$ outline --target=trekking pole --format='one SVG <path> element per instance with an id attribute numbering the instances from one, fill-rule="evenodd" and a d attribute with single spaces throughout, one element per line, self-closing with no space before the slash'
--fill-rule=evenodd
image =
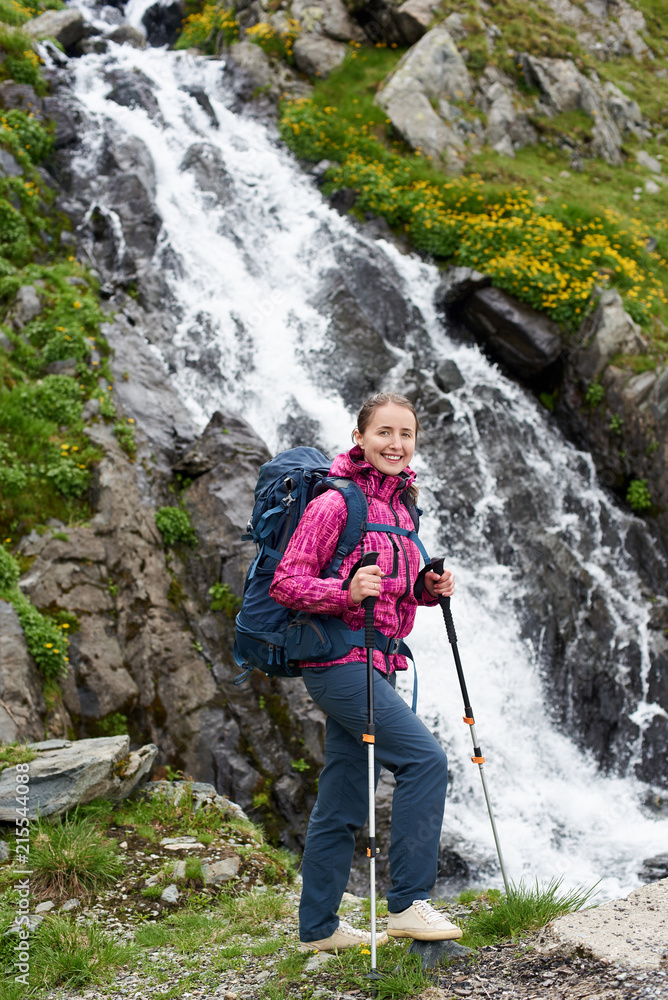
<path id="1" fill-rule="evenodd" d="M 450 597 L 440 596 L 439 602 L 442 612 L 448 637 L 451 644 L 461 691 L 464 703 L 465 713 L 463 720 L 470 728 L 474 751 L 472 761 L 478 765 L 484 793 L 505 888 L 507 896 L 511 894 L 509 882 L 506 874 L 502 851 L 494 818 L 483 766 L 485 759 L 478 743 L 473 712 L 470 702 L 458 649 L 456 633 L 450 607 Z M 444 564 L 444 559 L 437 559 L 431 563 L 431 569 L 440 576 L 443 572 Z"/>
<path id="2" fill-rule="evenodd" d="M 374 748 L 375 742 L 373 652 L 375 647 L 375 632 L 374 609 L 377 598 L 369 596 L 362 601 L 365 614 L 365 645 L 367 657 L 367 727 L 362 739 L 368 746 L 368 796 L 369 808 L 368 821 L 369 837 L 367 850 L 370 866 L 370 908 L 371 930 L 371 969 L 366 978 L 377 980 L 382 978 L 377 971 L 376 948 L 376 896 L 375 873 L 376 850 L 375 831 L 375 759 Z M 368 552 L 362 557 L 361 566 L 376 565 L 379 552 Z"/>

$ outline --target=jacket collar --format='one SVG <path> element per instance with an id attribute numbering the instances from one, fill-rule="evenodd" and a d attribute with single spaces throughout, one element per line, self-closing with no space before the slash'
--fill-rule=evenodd
<path id="1" fill-rule="evenodd" d="M 364 491 L 368 499 L 374 498 L 387 502 L 396 494 L 402 492 L 415 481 L 416 474 L 409 466 L 396 475 L 385 475 L 364 459 L 364 455 L 357 444 L 349 451 L 338 455 L 332 464 L 330 471 L 331 475 L 349 478 L 356 482 Z"/>

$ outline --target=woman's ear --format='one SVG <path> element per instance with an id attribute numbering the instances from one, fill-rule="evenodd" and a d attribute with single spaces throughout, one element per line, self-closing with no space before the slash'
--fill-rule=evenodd
<path id="1" fill-rule="evenodd" d="M 353 439 L 356 445 L 362 448 L 362 442 L 363 438 L 359 430 L 355 429 L 353 432 Z"/>

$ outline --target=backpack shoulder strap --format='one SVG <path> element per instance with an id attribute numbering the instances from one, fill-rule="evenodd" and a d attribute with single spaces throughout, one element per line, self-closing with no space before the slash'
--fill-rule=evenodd
<path id="1" fill-rule="evenodd" d="M 327 477 L 314 489 L 314 497 L 321 494 L 330 489 L 336 491 L 345 500 L 347 513 L 346 523 L 338 541 L 334 556 L 323 573 L 323 577 L 328 577 L 334 574 L 339 569 L 344 558 L 354 551 L 367 528 L 368 506 L 365 495 L 361 488 L 351 480 L 343 477 Z"/>

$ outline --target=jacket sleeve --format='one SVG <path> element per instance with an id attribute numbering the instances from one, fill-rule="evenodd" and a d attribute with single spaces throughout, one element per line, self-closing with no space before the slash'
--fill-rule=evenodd
<path id="1" fill-rule="evenodd" d="M 332 490 L 316 498 L 307 507 L 277 567 L 269 590 L 270 598 L 287 607 L 308 612 L 341 616 L 347 608 L 348 591 L 342 589 L 342 579 L 335 577 L 324 579 L 320 576 L 333 557 L 341 533 L 345 525 L 347 514 L 346 504 L 342 497 Z"/>

